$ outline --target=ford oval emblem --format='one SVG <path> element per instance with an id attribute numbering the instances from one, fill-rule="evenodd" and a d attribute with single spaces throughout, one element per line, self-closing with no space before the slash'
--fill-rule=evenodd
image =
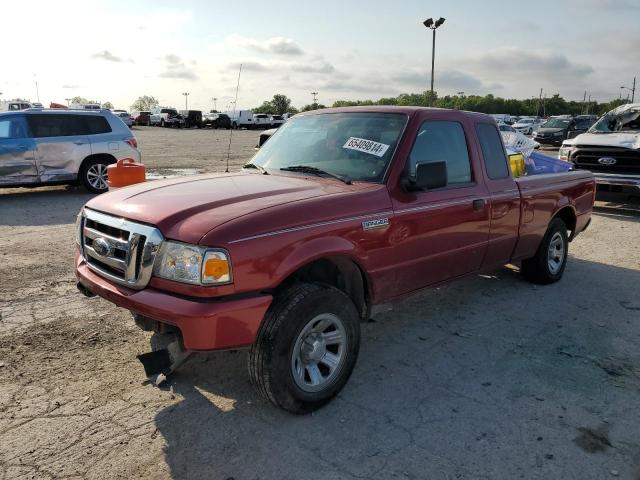
<path id="1" fill-rule="evenodd" d="M 617 163 L 617 161 L 615 158 L 609 157 L 603 157 L 598 159 L 598 163 L 602 164 L 603 165 L 613 165 Z"/>
<path id="2" fill-rule="evenodd" d="M 111 245 L 105 238 L 100 237 L 93 240 L 92 244 L 93 250 L 99 255 L 103 257 L 107 257 L 111 255 L 112 251 Z"/>

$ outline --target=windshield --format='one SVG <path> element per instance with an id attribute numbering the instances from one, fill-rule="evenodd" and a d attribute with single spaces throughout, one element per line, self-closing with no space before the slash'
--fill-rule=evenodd
<path id="1" fill-rule="evenodd" d="M 551 119 L 542 125 L 542 128 L 563 128 L 567 127 L 570 123 L 570 120 L 562 119 Z"/>
<path id="2" fill-rule="evenodd" d="M 589 129 L 589 133 L 609 133 L 623 131 L 640 131 L 640 109 L 636 108 L 617 114 L 610 112 L 604 115 Z"/>
<path id="3" fill-rule="evenodd" d="M 369 113 L 347 113 L 321 114 L 295 117 L 280 127 L 270 140 L 259 150 L 250 162 L 267 170 L 272 170 L 301 165 L 315 167 L 331 174 L 342 176 L 354 181 L 381 181 L 407 120 L 407 116 L 403 114 Z"/>
<path id="4" fill-rule="evenodd" d="M 533 119 L 522 119 L 517 122 L 523 124 L 528 124 L 533 123 Z"/>

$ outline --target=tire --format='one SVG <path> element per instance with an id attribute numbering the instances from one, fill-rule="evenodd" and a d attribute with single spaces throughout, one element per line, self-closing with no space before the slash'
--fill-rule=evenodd
<path id="1" fill-rule="evenodd" d="M 523 260 L 521 270 L 525 279 L 533 283 L 543 285 L 554 283 L 561 279 L 566 267 L 569 241 L 568 240 L 567 227 L 563 220 L 559 218 L 553 218 L 535 256 L 529 259 Z"/>
<path id="2" fill-rule="evenodd" d="M 296 414 L 309 413 L 325 405 L 343 388 L 352 372 L 358 355 L 360 340 L 359 316 L 355 305 L 345 293 L 329 285 L 298 283 L 276 296 L 263 321 L 248 357 L 248 368 L 252 384 L 261 395 L 276 406 Z M 334 343 L 324 343 L 327 338 Z"/>
<path id="3" fill-rule="evenodd" d="M 163 128 L 165 127 L 165 123 L 164 119 L 161 119 L 160 122 L 160 127 L 164 127 Z"/>
<path id="4" fill-rule="evenodd" d="M 233 129 L 237 129 L 238 127 L 237 123 L 235 122 L 233 122 L 232 127 Z"/>
<path id="5" fill-rule="evenodd" d="M 79 179 L 83 186 L 91 193 L 103 193 L 108 191 L 107 178 L 107 166 L 115 162 L 104 158 L 95 158 L 84 162 L 81 167 L 79 173 Z"/>

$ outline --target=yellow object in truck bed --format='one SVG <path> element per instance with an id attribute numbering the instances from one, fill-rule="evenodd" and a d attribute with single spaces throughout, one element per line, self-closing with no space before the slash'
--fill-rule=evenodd
<path id="1" fill-rule="evenodd" d="M 525 175 L 525 162 L 524 155 L 519 152 L 514 153 L 510 153 L 508 156 L 510 169 L 513 177 L 519 177 Z"/>

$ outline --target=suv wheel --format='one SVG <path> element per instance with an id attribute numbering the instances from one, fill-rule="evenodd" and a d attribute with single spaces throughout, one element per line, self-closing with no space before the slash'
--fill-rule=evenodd
<path id="1" fill-rule="evenodd" d="M 329 285 L 313 284 L 295 284 L 275 298 L 261 325 L 255 344 L 251 348 L 248 360 L 248 367 L 252 383 L 259 393 L 276 406 L 297 414 L 307 413 L 316 410 L 331 400 L 345 385 L 354 367 L 359 350 L 360 334 L 359 316 L 355 305 L 345 293 Z"/>
<path id="2" fill-rule="evenodd" d="M 523 260 L 521 271 L 526 280 L 538 284 L 548 284 L 556 282 L 560 280 L 565 270 L 568 252 L 568 237 L 566 225 L 562 219 L 556 218 L 552 220 L 535 256 L 529 259 Z"/>
<path id="3" fill-rule="evenodd" d="M 107 166 L 113 162 L 106 159 L 98 158 L 84 162 L 79 172 L 80 180 L 85 188 L 90 192 L 95 193 L 103 193 L 108 190 L 107 177 Z"/>

